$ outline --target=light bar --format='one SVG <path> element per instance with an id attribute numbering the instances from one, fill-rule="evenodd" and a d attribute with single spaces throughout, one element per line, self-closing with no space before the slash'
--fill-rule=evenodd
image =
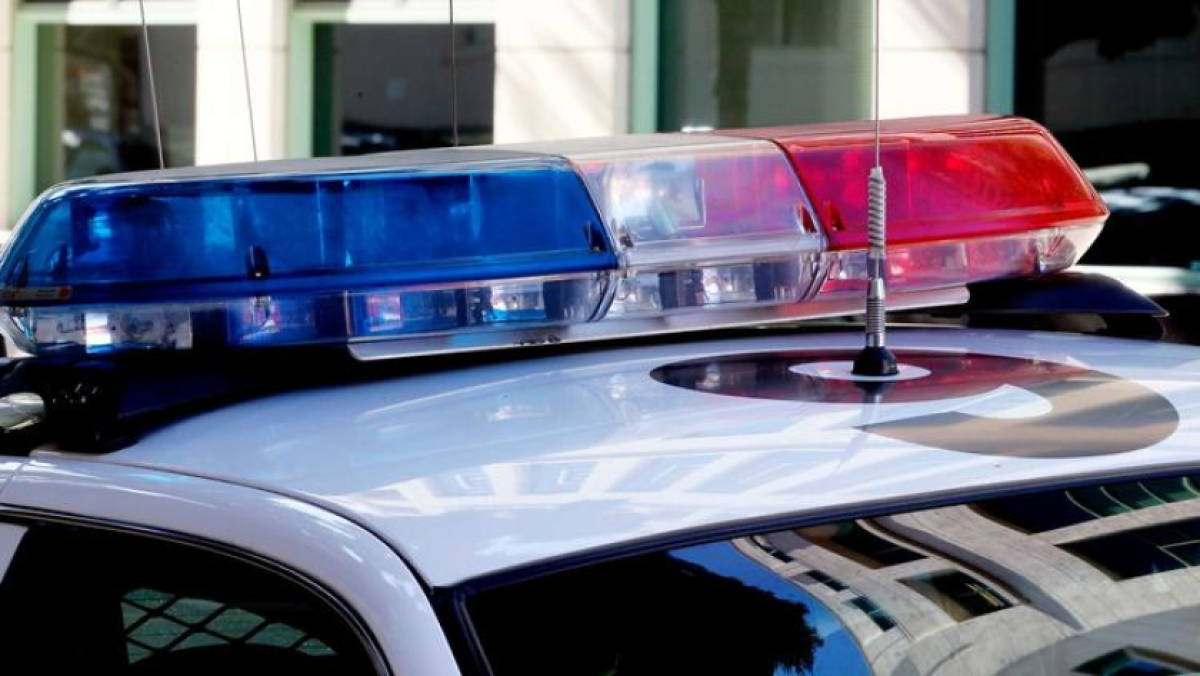
<path id="1" fill-rule="evenodd" d="M 810 298 L 815 289 L 826 239 L 809 216 L 806 197 L 785 155 L 772 142 L 688 134 L 625 137 L 618 144 L 609 139 L 520 146 L 523 150 L 556 153 L 570 160 L 584 177 L 621 256 L 622 267 L 606 317 L 650 317 L 731 306 L 793 304 Z"/>
<path id="2" fill-rule="evenodd" d="M 1108 216 L 1108 209 L 1081 171 L 1046 130 L 1032 121 L 1016 118 L 957 116 L 883 121 L 881 127 L 881 162 L 888 181 L 889 289 L 928 288 L 1047 273 L 1070 267 L 1090 247 Z M 867 184 L 847 177 L 866 176 L 874 165 L 875 124 L 863 122 L 745 130 L 728 133 L 751 138 L 771 139 L 786 151 L 826 233 L 836 261 L 821 292 L 863 295 L 866 282 L 867 218 Z"/>
<path id="3" fill-rule="evenodd" d="M 180 179 L 154 173 L 106 183 L 69 185 L 44 196 L 19 230 L 0 266 L 0 301 L 10 305 L 7 315 L 22 345 L 38 354 L 58 348 L 82 348 L 91 353 L 146 347 L 192 348 L 319 343 L 517 323 L 556 323 L 593 317 L 617 260 L 582 180 L 563 158 L 474 151 L 463 153 L 421 153 L 397 156 L 394 170 L 362 170 L 342 166 L 318 173 L 274 172 L 269 164 L 256 174 L 226 176 L 201 170 Z"/>
<path id="4" fill-rule="evenodd" d="M 345 343 L 374 356 L 465 350 L 741 325 L 850 313 L 866 279 L 866 174 L 872 161 L 868 125 L 841 125 L 695 134 L 663 134 L 517 146 L 396 153 L 367 157 L 150 172 L 65 184 L 46 193 L 29 211 L 0 261 L 0 319 L 21 348 L 35 354 L 98 354 L 147 349 L 207 350 Z M 883 160 L 890 182 L 890 276 L 896 308 L 947 301 L 972 282 L 1045 273 L 1073 265 L 1094 239 L 1108 212 L 1077 168 L 1043 129 L 1030 122 L 1008 118 L 952 118 L 884 123 Z"/>

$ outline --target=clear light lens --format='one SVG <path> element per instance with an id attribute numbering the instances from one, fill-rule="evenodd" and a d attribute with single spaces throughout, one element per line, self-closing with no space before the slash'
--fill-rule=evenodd
<path id="1" fill-rule="evenodd" d="M 819 272 L 819 255 L 812 254 L 781 260 L 760 260 L 747 263 L 735 263 L 667 271 L 640 271 L 623 276 L 618 280 L 614 300 L 607 313 L 607 317 L 646 317 L 684 310 L 727 307 L 768 306 L 802 302 L 810 298 L 815 290 Z"/>
<path id="2" fill-rule="evenodd" d="M 99 354 L 148 349 L 220 349 L 366 341 L 410 335 L 511 328 L 554 326 L 587 321 L 596 315 L 606 295 L 609 279 L 606 273 L 479 283 L 430 288 L 384 290 L 347 294 L 274 296 L 187 305 L 75 306 L 7 308 L 4 312 L 20 347 L 33 354 Z"/>
<path id="3" fill-rule="evenodd" d="M 1075 263 L 1088 249 L 1101 230 L 1100 224 L 1095 226 L 1040 230 L 1023 234 L 923 244 L 918 243 L 888 247 L 888 287 L 890 291 L 915 291 L 957 287 L 976 282 L 1035 276 L 1066 269 Z M 823 298 L 862 297 L 866 291 L 868 276 L 867 251 L 830 252 L 829 272 L 818 294 Z"/>
<path id="4" fill-rule="evenodd" d="M 77 184 L 51 192 L 39 202 L 13 239 L 0 266 L 4 297 L 37 305 L 41 297 L 78 304 L 206 302 L 227 299 L 541 276 L 616 269 L 616 257 L 585 185 L 570 164 L 561 158 L 498 154 L 490 160 L 453 162 L 460 155 L 446 151 L 415 156 L 410 166 L 402 153 L 391 156 L 399 167 L 390 171 L 333 170 L 323 173 L 208 177 L 188 180 L 148 180 L 107 185 Z"/>
<path id="5" fill-rule="evenodd" d="M 603 274 L 567 278 L 514 280 L 444 289 L 403 290 L 358 294 L 350 298 L 353 337 L 363 339 L 454 331 L 464 329 L 491 329 L 515 326 L 547 326 L 590 321 L 597 312 L 607 290 L 608 278 Z"/>
<path id="6" fill-rule="evenodd" d="M 42 397 L 33 393 L 15 393 L 0 397 L 0 428 L 7 432 L 15 432 L 27 428 L 44 420 L 45 416 L 45 406 Z"/>
<path id="7" fill-rule="evenodd" d="M 700 135 L 666 137 L 679 145 L 664 148 L 652 137 L 644 137 L 644 146 L 634 141 L 614 150 L 566 146 L 561 152 L 581 170 L 625 261 L 607 317 L 646 317 L 697 309 L 797 303 L 810 298 L 815 288 L 817 253 L 824 248 L 824 239 L 810 216 L 808 202 L 786 155 L 771 143 Z"/>
<path id="8" fill-rule="evenodd" d="M 679 147 L 627 147 L 610 151 L 584 151 L 563 153 L 581 170 L 604 218 L 632 268 L 693 262 L 697 260 L 750 259 L 765 254 L 821 250 L 824 242 L 811 220 L 806 218 L 806 197 L 785 154 L 768 142 L 691 135 L 687 144 Z"/>

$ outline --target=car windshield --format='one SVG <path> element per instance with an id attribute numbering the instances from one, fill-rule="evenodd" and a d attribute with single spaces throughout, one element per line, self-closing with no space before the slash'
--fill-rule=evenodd
<path id="1" fill-rule="evenodd" d="M 497 676 L 571 673 L 587 676 L 720 673 L 752 676 L 886 674 L 1185 674 L 1200 670 L 1200 647 L 1190 632 L 1177 630 L 1200 619 L 1200 490 L 1195 476 L 1179 475 L 1039 491 L 918 511 L 803 525 L 722 541 L 630 556 L 492 586 L 486 583 L 466 603 L 487 662 Z"/>

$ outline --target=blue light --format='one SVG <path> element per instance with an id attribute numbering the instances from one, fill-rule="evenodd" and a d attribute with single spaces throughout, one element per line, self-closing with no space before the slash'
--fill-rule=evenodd
<path id="1" fill-rule="evenodd" d="M 0 276 L 9 305 L 78 305 L 208 301 L 293 294 L 360 291 L 608 271 L 618 267 L 611 243 L 582 180 L 564 159 L 532 156 L 527 158 L 403 169 L 274 176 L 232 176 L 194 180 L 82 185 L 52 193 L 34 209 L 0 265 Z"/>

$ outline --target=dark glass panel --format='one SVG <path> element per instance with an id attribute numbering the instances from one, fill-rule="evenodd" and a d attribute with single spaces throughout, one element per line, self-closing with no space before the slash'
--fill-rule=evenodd
<path id="1" fill-rule="evenodd" d="M 918 553 L 876 535 L 856 522 L 848 521 L 828 525 L 799 529 L 795 532 L 815 545 L 827 548 L 871 568 L 880 568 L 914 561 L 925 558 Z"/>
<path id="2" fill-rule="evenodd" d="M 490 664 L 496 676 L 519 675 L 627 676 L 634 674 L 734 674 L 754 676 L 812 672 L 819 668 L 840 674 L 867 674 L 865 661 L 836 618 L 797 586 L 777 576 L 729 544 L 716 544 L 615 561 L 486 591 L 469 600 L 468 608 Z M 517 608 L 521 621 L 514 621 Z"/>
<path id="3" fill-rule="evenodd" d="M 987 585 L 972 577 L 958 571 L 952 571 L 919 576 L 902 581 L 907 585 L 934 603 L 956 620 L 963 621 L 1012 607 L 1000 594 Z"/>

